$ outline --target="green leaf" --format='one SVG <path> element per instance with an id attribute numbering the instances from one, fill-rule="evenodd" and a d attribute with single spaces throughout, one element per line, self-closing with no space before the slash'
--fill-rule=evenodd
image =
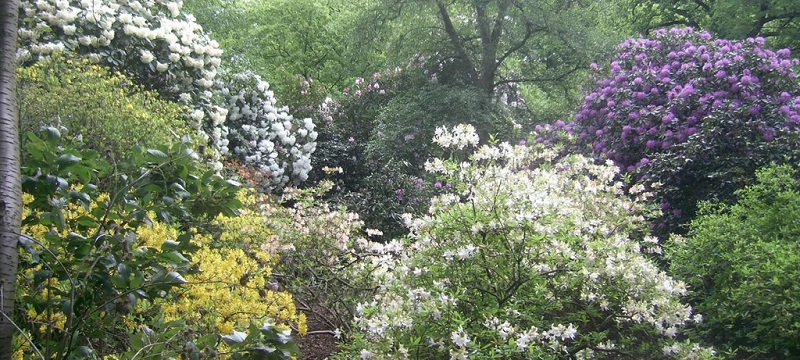
<path id="1" fill-rule="evenodd" d="M 98 223 L 91 217 L 85 215 L 80 217 L 77 220 L 77 224 L 80 226 L 87 228 L 94 228 L 98 227 Z"/>
<path id="2" fill-rule="evenodd" d="M 133 289 L 139 288 L 143 284 L 145 279 L 144 278 L 141 274 L 137 272 L 130 278 L 130 288 Z"/>
<path id="3" fill-rule="evenodd" d="M 157 160 L 157 162 L 163 161 L 164 160 L 168 158 L 167 154 L 160 150 L 154 149 L 149 149 L 145 152 L 149 155 L 148 160 L 152 161 L 153 160 Z"/>
<path id="4" fill-rule="evenodd" d="M 63 154 L 59 156 L 57 160 L 57 164 L 62 167 L 65 167 L 73 165 L 79 163 L 82 159 L 72 154 Z"/>
<path id="5" fill-rule="evenodd" d="M 177 251 L 170 251 L 172 252 L 165 253 L 160 255 L 159 258 L 166 260 L 176 265 L 180 265 L 185 264 L 189 262 L 189 260 Z"/>
<path id="6" fill-rule="evenodd" d="M 221 337 L 223 341 L 230 345 L 240 344 L 240 343 L 244 342 L 247 337 L 247 334 L 243 332 L 235 331 L 232 334 L 228 335 L 222 335 Z"/>
<path id="7" fill-rule="evenodd" d="M 137 351 L 143 348 L 146 344 L 145 339 L 146 335 L 142 333 L 134 333 L 136 334 L 131 334 L 129 338 L 129 342 L 131 350 L 136 351 Z"/>
<path id="8" fill-rule="evenodd" d="M 127 283 L 131 276 L 131 269 L 127 265 L 123 263 L 119 263 L 117 266 L 117 272 L 120 277 Z"/>
<path id="9" fill-rule="evenodd" d="M 191 195 L 181 184 L 177 183 L 170 184 L 170 188 L 176 191 L 176 194 L 179 198 L 184 199 L 190 197 Z"/>
<path id="10" fill-rule="evenodd" d="M 172 271 L 167 274 L 167 277 L 173 280 L 178 283 L 183 284 L 187 283 L 188 281 L 179 273 L 175 271 Z"/>
<path id="11" fill-rule="evenodd" d="M 165 251 L 171 248 L 178 247 L 181 245 L 179 242 L 172 240 L 165 240 L 161 247 L 161 251 Z"/>
<path id="12" fill-rule="evenodd" d="M 158 212 L 160 216 L 165 222 L 169 224 L 173 223 L 174 220 L 172 215 L 166 210 L 162 210 Z"/>
<path id="13" fill-rule="evenodd" d="M 48 141 L 52 142 L 56 142 L 60 140 L 61 138 L 61 134 L 59 130 L 57 128 L 49 126 L 44 128 L 43 134 L 46 136 Z"/>

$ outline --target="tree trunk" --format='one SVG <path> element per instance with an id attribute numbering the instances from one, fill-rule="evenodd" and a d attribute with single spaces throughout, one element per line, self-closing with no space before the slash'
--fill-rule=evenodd
<path id="1" fill-rule="evenodd" d="M 19 0 L 0 0 L 0 304 L 0 360 L 10 360 L 13 350 L 11 341 L 16 329 L 12 323 L 14 306 L 18 257 L 17 246 L 20 232 L 22 207 L 20 169 L 20 153 L 18 112 L 16 96 L 16 60 Z"/>

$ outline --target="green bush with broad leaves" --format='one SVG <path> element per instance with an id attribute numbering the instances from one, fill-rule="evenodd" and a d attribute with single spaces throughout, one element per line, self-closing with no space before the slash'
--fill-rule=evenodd
<path id="1" fill-rule="evenodd" d="M 219 348 L 234 356 L 257 357 L 264 354 L 281 359 L 296 355 L 297 349 L 285 327 L 269 323 L 250 327 L 249 333 L 235 331 L 219 334 L 178 319 L 166 319 L 164 301 L 174 301 L 192 275 L 203 271 L 195 256 L 205 245 L 196 240 L 197 235 L 211 231 L 207 225 L 220 215 L 236 216 L 242 204 L 238 197 L 238 184 L 223 178 L 201 165 L 189 142 L 149 149 L 138 147 L 131 149 L 123 160 L 113 163 L 97 152 L 63 140 L 58 130 L 50 127 L 40 134 L 26 133 L 25 158 L 22 170 L 25 211 L 18 278 L 15 321 L 20 330 L 15 340 L 17 357 L 33 356 L 49 359 L 86 358 L 142 358 L 157 359 L 181 356 L 188 358 L 219 353 Z"/>
<path id="2" fill-rule="evenodd" d="M 436 153 L 436 148 L 429 141 L 438 126 L 451 126 L 463 122 L 473 123 L 485 139 L 509 137 L 513 130 L 513 125 L 508 116 L 508 108 L 496 103 L 477 89 L 451 82 L 433 79 L 419 65 L 405 70 L 397 70 L 373 74 L 371 79 L 358 78 L 352 88 L 347 89 L 341 99 L 324 101 L 319 107 L 321 120 L 320 141 L 314 160 L 318 171 L 314 179 L 324 178 L 319 171 L 325 166 L 342 170 L 331 177 L 337 185 L 328 198 L 360 214 L 368 227 L 381 229 L 389 239 L 407 234 L 399 215 L 406 212 L 423 213 L 431 195 L 440 191 L 430 179 L 425 179 L 424 162 Z"/>
<path id="3" fill-rule="evenodd" d="M 178 104 L 161 100 L 157 94 L 133 83 L 127 76 L 92 63 L 87 59 L 74 59 L 57 56 L 28 67 L 20 67 L 17 72 L 21 128 L 22 132 L 39 129 L 48 126 L 67 130 L 62 132 L 65 139 L 81 138 L 83 143 L 105 155 L 108 151 L 117 159 L 136 145 L 152 147 L 177 143 L 178 137 L 192 133 L 184 119 L 187 110 Z"/>
<path id="4" fill-rule="evenodd" d="M 374 121 L 374 127 L 367 148 L 367 158 L 381 164 L 391 161 L 402 161 L 405 165 L 400 169 L 409 174 L 418 176 L 424 173 L 423 164 L 435 154 L 436 146 L 429 141 L 434 135 L 436 128 L 443 126 L 452 127 L 460 123 L 469 123 L 474 125 L 482 139 L 489 139 L 491 135 L 506 139 L 512 130 L 512 122 L 499 116 L 499 106 L 493 104 L 489 98 L 477 89 L 432 83 L 426 81 L 418 80 L 416 85 L 397 95 L 384 107 Z"/>
<path id="5" fill-rule="evenodd" d="M 797 179 L 797 170 L 787 165 L 773 166 L 757 171 L 757 182 L 736 192 L 739 201 L 732 205 L 724 205 L 707 202 L 701 203 L 699 215 L 691 224 L 687 238 L 677 238 L 669 248 L 671 259 L 670 271 L 677 278 L 687 282 L 691 302 L 704 316 L 704 320 L 695 330 L 696 335 L 734 353 L 737 358 L 779 359 L 797 358 L 800 354 L 800 286 L 797 281 L 800 275 L 800 183 Z"/>

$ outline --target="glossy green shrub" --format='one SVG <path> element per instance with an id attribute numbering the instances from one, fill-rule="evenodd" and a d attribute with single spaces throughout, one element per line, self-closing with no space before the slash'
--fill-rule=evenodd
<path id="1" fill-rule="evenodd" d="M 357 79 L 354 85 L 338 100 L 329 100 L 320 105 L 321 125 L 319 145 L 314 159 L 317 171 L 316 179 L 323 178 L 319 172 L 324 166 L 342 169 L 341 173 L 330 176 L 336 186 L 329 196 L 330 200 L 343 204 L 361 215 L 367 227 L 381 229 L 390 238 L 405 234 L 406 230 L 399 218 L 402 213 L 423 213 L 431 194 L 438 191 L 433 180 L 425 179 L 424 162 L 436 153 L 430 141 L 439 126 L 453 126 L 461 122 L 474 124 L 485 140 L 497 135 L 502 138 L 511 133 L 512 124 L 503 106 L 491 102 L 489 98 L 476 89 L 432 79 L 421 68 L 412 67 L 408 69 L 375 73 L 371 79 Z"/>
<path id="2" fill-rule="evenodd" d="M 76 60 L 57 57 L 17 70 L 19 89 L 21 132 L 49 126 L 66 128 L 65 137 L 74 141 L 79 138 L 90 147 L 104 154 L 109 151 L 118 159 L 125 156 L 134 145 L 149 147 L 176 143 L 177 135 L 189 134 L 182 116 L 187 112 L 182 106 L 159 99 L 157 94 L 136 85 L 125 75 L 91 63 L 87 60 Z"/>
<path id="3" fill-rule="evenodd" d="M 692 223 L 688 237 L 674 242 L 670 250 L 672 275 L 687 283 L 691 302 L 705 318 L 696 330 L 697 335 L 712 342 L 721 349 L 729 349 L 739 357 L 766 359 L 781 359 L 800 357 L 800 285 L 797 281 L 800 275 L 800 183 L 795 179 L 796 170 L 784 165 L 770 167 L 757 172 L 757 183 L 738 191 L 738 202 L 733 205 L 717 205 L 707 202 L 700 205 L 700 214 Z"/>
<path id="4" fill-rule="evenodd" d="M 15 358 L 73 359 L 78 358 L 194 358 L 221 353 L 251 358 L 263 355 L 276 359 L 288 359 L 298 354 L 289 326 L 305 331 L 305 318 L 295 310 L 291 294 L 266 289 L 266 283 L 271 277 L 268 255 L 243 252 L 240 245 L 254 243 L 266 253 L 266 239 L 250 224 L 264 224 L 236 183 L 203 168 L 190 144 L 183 143 L 151 149 L 133 148 L 127 158 L 114 164 L 96 151 L 64 142 L 56 129 L 49 128 L 39 136 L 27 132 L 26 155 L 22 170 L 25 209 L 20 247 L 15 323 L 19 327 L 14 350 Z M 201 312 L 204 322 L 196 321 Z"/>
<path id="5" fill-rule="evenodd" d="M 420 87 L 409 89 L 389 101 L 375 120 L 375 125 L 367 149 L 367 157 L 382 164 L 392 160 L 403 160 L 406 164 L 406 172 L 415 175 L 422 175 L 424 162 L 432 157 L 436 148 L 430 140 L 434 135 L 436 128 L 442 126 L 452 127 L 460 123 L 468 123 L 474 125 L 482 139 L 487 139 L 492 135 L 505 135 L 511 132 L 511 122 L 495 115 L 499 113 L 488 97 L 476 89 L 423 82 Z"/>

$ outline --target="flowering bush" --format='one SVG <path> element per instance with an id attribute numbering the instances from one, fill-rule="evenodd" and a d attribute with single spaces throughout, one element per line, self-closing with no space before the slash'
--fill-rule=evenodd
<path id="1" fill-rule="evenodd" d="M 576 155 L 555 161 L 556 151 L 504 144 L 482 147 L 464 161 L 431 160 L 426 168 L 453 181 L 457 193 L 434 197 L 427 216 L 406 219 L 412 233 L 406 241 L 387 244 L 386 254 L 372 274 L 379 288 L 374 298 L 358 305 L 356 324 L 363 334 L 350 343 L 348 354 L 368 358 L 488 358 L 604 358 L 711 357 L 711 350 L 675 340 L 682 327 L 701 318 L 678 300 L 686 291 L 685 286 L 658 269 L 644 254 L 661 251 L 656 239 L 646 235 L 642 199 L 647 193 L 638 193 L 635 201 L 623 195 L 623 184 L 615 181 L 616 167 L 592 164 L 591 159 Z M 456 149 L 475 145 L 474 128 L 460 125 L 459 131 L 439 130 L 433 142 Z M 641 185 L 631 191 L 643 191 Z"/>
<path id="2" fill-rule="evenodd" d="M 194 233 L 191 242 L 200 248 L 191 255 L 191 263 L 198 271 L 185 277 L 187 282 L 174 292 L 173 296 L 156 301 L 166 321 L 182 320 L 195 331 L 204 334 L 214 334 L 231 335 L 248 328 L 251 323 L 270 324 L 287 336 L 285 344 L 279 344 L 278 349 L 297 352 L 297 348 L 289 335 L 294 331 L 303 336 L 307 330 L 305 315 L 297 311 L 292 294 L 279 290 L 273 279 L 272 269 L 276 264 L 278 250 L 280 245 L 264 220 L 257 196 L 250 191 L 243 190 L 238 194 L 244 205 L 236 216 L 219 215 L 208 226 L 216 229 L 213 234 Z M 141 245 L 160 249 L 164 244 L 163 236 L 149 233 L 140 235 Z"/>
<path id="3" fill-rule="evenodd" d="M 800 328 L 794 314 L 800 313 L 798 277 L 800 245 L 797 241 L 800 233 L 800 183 L 796 178 L 796 170 L 785 165 L 770 167 L 757 172 L 757 183 L 737 191 L 738 201 L 732 205 L 717 205 L 707 202 L 700 206 L 700 214 L 691 224 L 689 235 L 672 241 L 667 253 L 671 256 L 670 271 L 675 277 L 686 281 L 689 291 L 689 299 L 705 316 L 705 321 L 697 326 L 696 334 L 722 348 L 730 349 L 736 358 L 786 359 L 800 357 Z"/>
<path id="4" fill-rule="evenodd" d="M 156 358 L 195 357 L 202 351 L 210 355 L 220 350 L 232 355 L 257 352 L 286 360 L 297 354 L 290 327 L 305 332 L 305 317 L 296 311 L 291 294 L 270 287 L 271 265 L 269 235 L 251 197 L 237 198 L 238 185 L 200 167 L 196 155 L 188 144 L 144 150 L 133 149 L 115 164 L 105 159 L 96 151 L 79 148 L 80 143 L 61 143 L 58 131 L 50 127 L 41 137 L 28 133 L 23 168 L 26 212 L 23 227 L 15 320 L 22 331 L 17 335 L 15 354 L 20 357 L 35 354 L 43 358 L 101 357 L 117 354 L 129 358 L 146 355 Z M 242 202 L 246 205 L 241 217 L 234 217 Z"/>
<path id="5" fill-rule="evenodd" d="M 222 155 L 229 153 L 229 142 L 237 142 L 239 151 L 236 155 L 262 169 L 271 168 L 278 163 L 279 171 L 270 170 L 273 181 L 268 187 L 281 188 L 286 182 L 284 175 L 292 174 L 301 178 L 308 172 L 308 158 L 314 149 L 313 140 L 305 135 L 286 133 L 303 129 L 310 133 L 314 131 L 305 124 L 301 125 L 275 105 L 275 100 L 261 79 L 250 73 L 226 75 L 227 79 L 219 79 L 222 52 L 217 43 L 205 34 L 192 15 L 181 11 L 182 1 L 49 0 L 22 1 L 20 21 L 18 59 L 24 62 L 35 61 L 63 51 L 87 57 L 93 62 L 105 64 L 117 70 L 126 72 L 139 83 L 157 90 L 166 98 L 179 101 L 192 107 L 186 118 L 189 125 Z M 267 153 L 261 139 L 295 138 L 297 147 L 281 152 L 280 147 Z M 289 121 L 293 126 L 284 126 L 284 136 L 279 136 L 280 131 L 273 129 L 273 124 Z M 242 84 L 258 86 L 246 94 L 240 94 Z M 241 130 L 241 125 L 248 120 L 248 131 Z M 226 125 L 227 120 L 233 121 L 231 126 Z M 254 144 L 240 144 L 243 140 Z"/>
<path id="6" fill-rule="evenodd" d="M 309 117 L 300 123 L 289 114 L 287 108 L 278 108 L 272 91 L 268 90 L 270 86 L 257 75 L 250 73 L 240 73 L 232 76 L 223 86 L 223 94 L 227 100 L 228 118 L 225 126 L 229 132 L 227 138 L 231 141 L 228 145 L 239 158 L 243 159 L 244 164 L 253 166 L 269 176 L 267 183 L 263 185 L 269 188 L 281 188 L 292 179 L 299 181 L 307 181 L 311 167 L 311 155 L 316 149 L 316 140 L 318 135 L 315 129 L 315 125 Z"/>
<path id="7" fill-rule="evenodd" d="M 77 140 L 100 152 L 109 151 L 119 160 L 136 145 L 147 147 L 176 143 L 180 136 L 189 135 L 191 131 L 182 119 L 185 109 L 177 104 L 158 99 L 156 93 L 142 89 L 121 73 L 112 74 L 106 68 L 92 64 L 86 59 L 73 59 L 53 58 L 28 67 L 19 68 L 17 73 L 20 107 L 20 125 L 22 132 L 35 131 L 47 126 L 66 128 L 70 138 Z M 108 111 L 109 107 L 122 111 Z"/>
<path id="8" fill-rule="evenodd" d="M 314 172 L 311 176 L 312 181 L 316 182 L 328 179 L 334 181 L 334 189 L 325 195 L 329 201 L 343 205 L 351 211 L 361 214 L 368 227 L 381 229 L 388 235 L 405 232 L 396 215 L 412 209 L 405 209 L 405 204 L 396 201 L 395 191 L 415 182 L 417 177 L 404 173 L 405 169 L 395 163 L 377 162 L 368 156 L 368 145 L 371 140 L 377 117 L 390 101 L 397 95 L 399 83 L 404 80 L 400 68 L 383 73 L 374 73 L 370 79 L 357 78 L 352 87 L 345 89 L 340 99 L 336 100 L 327 97 L 316 109 L 319 128 L 318 149 L 313 159 Z M 411 198 L 413 188 L 409 188 L 406 199 Z M 325 172 L 325 168 L 342 170 L 334 172 Z"/>
<path id="9" fill-rule="evenodd" d="M 314 318 L 323 323 L 327 329 L 337 329 L 342 333 L 349 333 L 353 312 L 358 301 L 372 295 L 374 287 L 368 274 L 371 267 L 369 259 L 377 255 L 375 249 L 382 246 L 372 240 L 381 237 L 378 230 L 363 230 L 363 223 L 357 214 L 335 208 L 317 199 L 331 188 L 331 182 L 324 182 L 318 186 L 303 190 L 289 189 L 283 194 L 282 203 L 262 202 L 265 223 L 277 234 L 272 240 L 284 250 L 275 268 L 275 273 L 281 273 L 280 283 L 288 289 L 305 310 L 314 314 Z"/>
<path id="10" fill-rule="evenodd" d="M 649 184 L 660 182 L 664 185 L 657 193 L 657 199 L 666 213 L 661 234 L 677 230 L 677 226 L 693 216 L 697 200 L 717 198 L 729 201 L 734 190 L 752 181 L 755 169 L 774 161 L 781 162 L 796 159 L 800 118 L 800 88 L 795 70 L 799 60 L 791 60 L 789 50 L 772 51 L 764 46 L 764 39 L 756 38 L 743 41 L 714 40 L 709 33 L 687 29 L 657 30 L 653 39 L 631 39 L 620 44 L 614 59 L 607 67 L 594 73 L 596 80 L 572 124 L 558 124 L 577 138 L 578 145 L 597 159 L 611 159 L 634 183 Z"/>

